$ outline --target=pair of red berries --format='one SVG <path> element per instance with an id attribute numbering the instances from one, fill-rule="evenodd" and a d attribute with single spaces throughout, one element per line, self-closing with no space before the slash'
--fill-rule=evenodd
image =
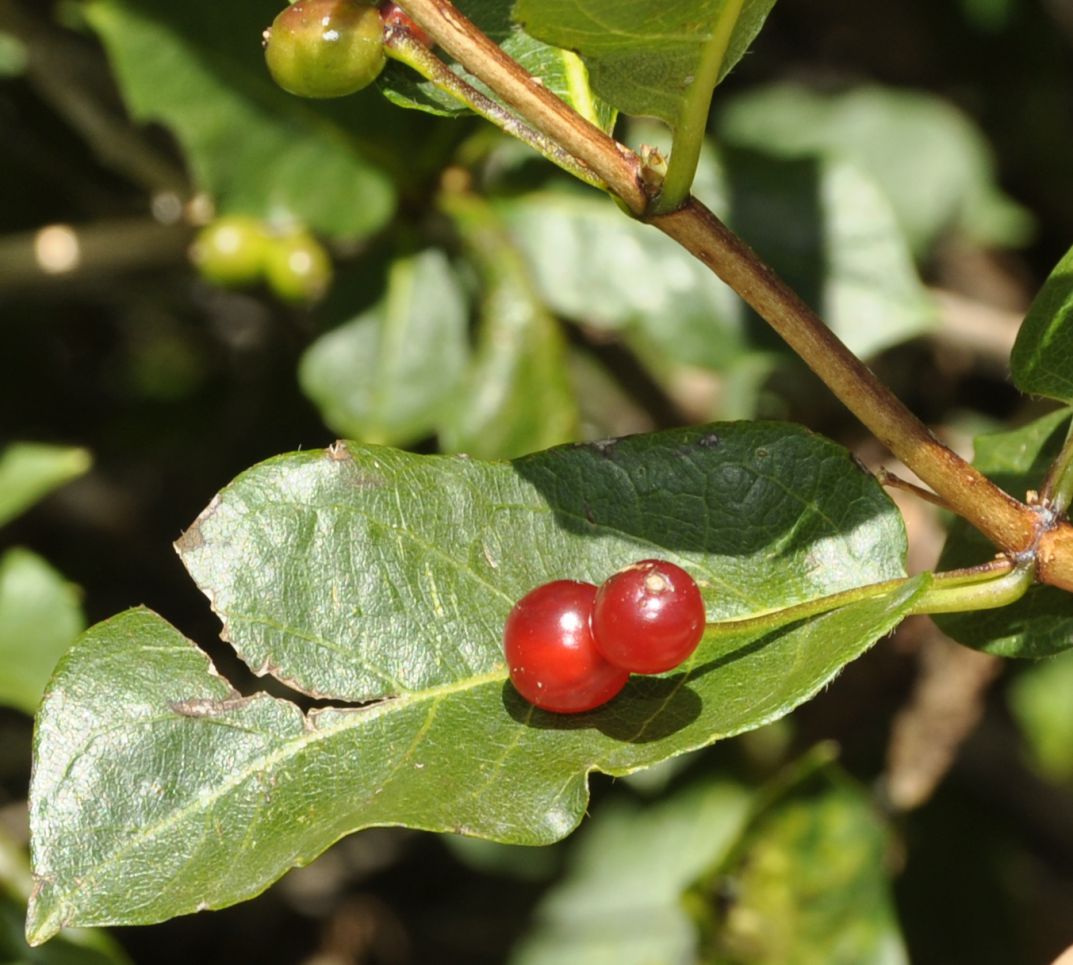
<path id="1" fill-rule="evenodd" d="M 504 646 L 511 682 L 524 698 L 541 709 L 561 713 L 585 712 L 608 702 L 623 689 L 631 673 L 657 674 L 678 666 L 695 651 L 705 628 L 705 609 L 697 584 L 682 568 L 663 560 L 643 560 L 618 572 L 600 586 L 569 580 L 552 581 L 529 592 L 513 607 L 504 627 Z"/>

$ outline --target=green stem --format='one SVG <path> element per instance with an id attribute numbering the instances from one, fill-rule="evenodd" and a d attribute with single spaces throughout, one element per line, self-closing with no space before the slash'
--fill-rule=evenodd
<path id="1" fill-rule="evenodd" d="M 1034 571 L 1031 562 L 1015 564 L 1006 557 L 981 566 L 933 574 L 931 583 L 913 605 L 911 613 L 915 615 L 997 608 L 1008 605 L 1023 596 L 1034 580 Z M 888 594 L 914 578 L 906 577 L 867 585 L 750 617 L 717 621 L 709 625 L 708 633 L 736 633 L 745 630 L 773 630 L 790 623 L 816 616 L 859 602 Z"/>
<path id="2" fill-rule="evenodd" d="M 1059 517 L 1063 515 L 1073 499 L 1073 423 L 1070 429 L 1062 449 L 1051 465 L 1040 492 L 1041 501 L 1051 507 Z"/>
<path id="3" fill-rule="evenodd" d="M 536 130 L 476 89 L 453 71 L 423 44 L 404 29 L 395 28 L 388 31 L 385 40 L 385 48 L 388 55 L 409 67 L 440 89 L 512 136 L 527 144 L 549 160 L 589 185 L 605 190 L 608 186 L 584 162 L 580 161 L 547 136 Z"/>
<path id="4" fill-rule="evenodd" d="M 689 197 L 705 136 L 712 97 L 736 25 L 741 14 L 744 0 L 727 0 L 719 14 L 709 39 L 706 44 L 675 127 L 667 170 L 660 193 L 653 206 L 653 213 L 664 214 L 679 208 Z"/>
<path id="5" fill-rule="evenodd" d="M 912 612 L 916 614 L 932 614 L 1000 608 L 1011 604 L 1023 597 L 1035 579 L 1034 560 L 1015 564 L 1006 557 L 989 564 L 967 570 L 938 574 L 914 605 Z"/>

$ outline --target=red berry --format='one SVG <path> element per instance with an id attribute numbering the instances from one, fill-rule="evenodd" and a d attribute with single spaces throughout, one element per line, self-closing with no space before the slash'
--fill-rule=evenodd
<path id="1" fill-rule="evenodd" d="M 598 590 L 592 621 L 596 645 L 609 662 L 633 673 L 656 674 L 676 667 L 691 655 L 703 635 L 706 619 L 704 604 L 697 585 L 687 572 L 670 562 L 658 560 L 643 560 L 611 576 Z"/>
<path id="2" fill-rule="evenodd" d="M 430 36 L 406 14 L 404 10 L 397 4 L 389 1 L 381 4 L 380 9 L 385 31 L 395 28 L 408 32 L 420 43 L 424 46 L 430 48 L 434 45 Z"/>
<path id="3" fill-rule="evenodd" d="M 541 709 L 559 713 L 575 713 L 591 710 L 609 701 L 623 689 L 629 677 L 626 671 L 607 662 L 595 647 L 590 624 L 597 587 L 588 583 L 560 580 L 536 588 L 519 601 L 508 616 L 504 631 L 504 648 L 512 684 L 524 698 Z"/>

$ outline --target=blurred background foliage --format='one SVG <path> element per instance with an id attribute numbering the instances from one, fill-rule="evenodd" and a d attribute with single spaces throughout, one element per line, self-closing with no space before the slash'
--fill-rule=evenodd
<path id="1" fill-rule="evenodd" d="M 376 90 L 333 103 L 302 103 L 273 88 L 263 69 L 258 36 L 277 10 L 272 1 L 0 0 L 0 703 L 0 875 L 4 961 L 231 961 L 314 962 L 1046 962 L 1073 940 L 1073 662 L 1010 665 L 951 645 L 926 621 L 911 621 L 791 719 L 621 782 L 596 780 L 591 821 L 563 845 L 534 851 L 384 829 L 355 836 L 249 905 L 102 938 L 76 934 L 31 953 L 20 940 L 18 907 L 27 892 L 25 810 L 32 712 L 54 661 L 85 624 L 145 602 L 200 642 L 241 689 L 258 686 L 218 638 L 218 626 L 169 545 L 234 474 L 275 452 L 325 445 L 337 436 L 500 459 L 553 444 L 713 419 L 794 418 L 851 446 L 872 465 L 883 456 L 739 300 L 669 242 L 473 118 L 443 118 L 391 106 Z M 982 429 L 1021 423 L 1045 411 L 1005 383 L 1008 352 L 1027 301 L 1073 238 L 1073 6 L 1063 0 L 968 0 L 865 5 L 844 0 L 781 0 L 756 46 L 718 91 L 695 191 L 766 257 L 910 405 L 958 446 Z M 197 231 L 216 216 L 252 217 L 275 240 L 308 231 L 332 260 L 327 295 L 274 275 L 233 290 L 208 283 L 187 256 Z M 905 506 L 918 567 L 935 562 L 944 522 L 918 504 Z M 656 125 L 631 119 L 616 130 L 631 145 L 661 143 Z"/>

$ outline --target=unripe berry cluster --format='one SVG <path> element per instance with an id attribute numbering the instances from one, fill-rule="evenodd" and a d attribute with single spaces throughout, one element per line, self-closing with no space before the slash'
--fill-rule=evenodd
<path id="1" fill-rule="evenodd" d="M 307 231 L 291 228 L 279 233 L 257 219 L 240 214 L 220 217 L 200 231 L 191 249 L 191 259 L 206 280 L 224 287 L 239 287 L 264 282 L 279 298 L 296 303 L 315 301 L 326 292 L 332 277 L 331 260 L 322 245 Z"/>
<path id="2" fill-rule="evenodd" d="M 618 572 L 598 587 L 590 583 L 567 580 L 552 581 L 529 592 L 513 607 L 504 627 L 504 649 L 512 684 L 525 699 L 541 709 L 561 713 L 589 711 L 611 700 L 623 689 L 631 673 L 658 674 L 677 667 L 693 653 L 705 630 L 705 608 L 696 582 L 682 568 L 663 560 L 642 560 Z"/>

